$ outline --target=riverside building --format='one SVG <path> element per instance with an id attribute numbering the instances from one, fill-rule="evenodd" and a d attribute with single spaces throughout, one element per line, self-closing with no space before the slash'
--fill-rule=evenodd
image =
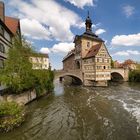
<path id="1" fill-rule="evenodd" d="M 67 71 L 74 70 L 80 70 L 82 73 L 83 81 L 83 85 L 88 86 L 107 86 L 108 84 L 107 80 L 111 80 L 111 57 L 109 53 L 103 40 L 96 35 L 96 34 L 92 32 L 92 22 L 88 13 L 88 15 L 85 22 L 86 27 L 86 31 L 81 35 L 76 35 L 74 40 L 75 46 L 75 48 L 66 55 L 63 60 L 63 70 Z"/>
<path id="2" fill-rule="evenodd" d="M 13 37 L 17 35 L 21 36 L 20 25 L 19 19 L 13 18 L 14 17 L 9 17 L 5 16 L 5 8 L 4 3 L 0 1 L 0 68 L 3 68 L 4 66 L 4 60 L 7 59 L 7 55 L 8 51 L 12 44 Z M 1 91 L 4 87 L 4 85 L 3 87 L 0 83 L 0 89 Z"/>
<path id="3" fill-rule="evenodd" d="M 32 69 L 37 70 L 45 70 L 49 69 L 50 65 L 49 64 L 49 58 L 48 54 L 36 53 L 31 56 L 30 57 L 30 61 L 32 64 Z"/>

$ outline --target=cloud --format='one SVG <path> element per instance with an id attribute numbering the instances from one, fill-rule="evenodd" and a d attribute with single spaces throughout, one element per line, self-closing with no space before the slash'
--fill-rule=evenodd
<path id="1" fill-rule="evenodd" d="M 99 35 L 105 33 L 107 31 L 103 29 L 99 29 L 97 30 L 96 30 L 95 34 Z"/>
<path id="2" fill-rule="evenodd" d="M 56 1 L 52 0 L 38 0 L 40 1 L 34 0 L 30 0 L 30 2 L 27 2 L 23 0 L 12 0 L 12 2 L 10 2 L 11 6 L 13 6 L 16 10 L 19 16 L 19 18 L 24 19 L 24 21 L 22 25 L 23 32 L 25 32 L 25 35 L 32 37 L 32 36 L 34 33 L 36 29 L 35 27 L 38 26 L 37 31 L 41 36 L 40 38 L 46 39 L 51 38 L 55 39 L 58 41 L 72 41 L 74 35 L 71 30 L 71 26 L 76 27 L 82 23 L 83 22 L 81 18 L 74 12 L 73 11 L 68 9 L 60 4 Z M 35 34 L 34 39 L 40 39 Z M 24 24 L 28 29 L 29 30 L 25 30 Z M 29 24 L 29 22 L 34 22 L 35 24 Z M 42 34 L 40 33 L 43 32 Z"/>
<path id="3" fill-rule="evenodd" d="M 79 8 L 82 8 L 82 10 L 84 6 L 93 6 L 93 0 L 65 0 L 65 1 L 69 2 L 75 6 Z"/>
<path id="4" fill-rule="evenodd" d="M 21 21 L 20 19 L 22 33 L 26 36 L 31 38 L 34 39 L 40 40 L 43 39 L 49 40 L 50 38 L 50 33 L 48 29 L 43 26 L 36 20 L 32 19 L 33 20 L 26 19 L 22 19 Z"/>
<path id="5" fill-rule="evenodd" d="M 46 48 L 48 47 L 44 48 L 42 48 L 41 47 L 40 52 L 45 53 L 55 53 L 64 54 L 64 55 L 70 51 L 70 50 L 74 49 L 74 43 L 70 43 L 64 42 L 62 43 L 54 44 L 52 48 Z"/>
<path id="6" fill-rule="evenodd" d="M 114 36 L 111 42 L 111 45 L 118 46 L 140 46 L 140 33 L 136 34 L 124 35 L 118 35 Z"/>
<path id="7" fill-rule="evenodd" d="M 127 18 L 133 15 L 135 10 L 135 8 L 134 7 L 130 5 L 127 5 L 123 7 L 123 12 L 126 16 Z"/>
<path id="8" fill-rule="evenodd" d="M 115 56 L 127 56 L 136 55 L 140 55 L 140 52 L 136 50 L 132 51 L 134 50 L 128 50 L 126 51 L 121 51 L 117 52 L 114 54 L 112 55 Z"/>
<path id="9" fill-rule="evenodd" d="M 41 48 L 40 51 L 41 53 L 45 53 L 46 54 L 50 53 L 50 52 L 49 48 Z"/>
<path id="10" fill-rule="evenodd" d="M 51 51 L 55 53 L 66 53 L 73 49 L 74 49 L 74 43 L 57 43 L 59 44 L 55 44 L 52 48 Z"/>

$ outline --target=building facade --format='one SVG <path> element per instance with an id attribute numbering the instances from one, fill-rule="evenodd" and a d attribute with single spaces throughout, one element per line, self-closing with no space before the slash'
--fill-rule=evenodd
<path id="1" fill-rule="evenodd" d="M 32 69 L 37 70 L 44 70 L 42 69 L 46 70 L 49 69 L 50 65 L 49 64 L 49 59 L 48 54 L 44 54 L 38 53 L 40 54 L 35 53 L 37 54 L 32 54 L 34 55 L 30 56 L 30 59 L 29 57 L 31 64 L 32 62 Z"/>
<path id="2" fill-rule="evenodd" d="M 76 35 L 74 41 L 75 45 L 75 49 L 68 53 L 68 54 L 63 60 L 63 69 L 66 70 L 75 70 L 79 69 L 82 73 L 83 77 L 83 84 L 86 86 L 107 86 L 107 81 L 110 80 L 111 80 L 111 57 L 105 45 L 104 41 L 95 34 L 92 31 L 92 22 L 89 16 L 88 14 L 88 16 L 85 23 L 86 27 L 86 31 L 81 35 Z"/>
<path id="3" fill-rule="evenodd" d="M 75 56 L 75 50 L 71 50 L 73 51 L 70 51 L 64 59 L 63 64 L 63 66 L 64 70 L 68 71 L 69 70 L 74 70 L 75 68 L 75 60 L 74 62 Z"/>
<path id="4" fill-rule="evenodd" d="M 4 60 L 7 59 L 7 56 L 9 48 L 12 46 L 12 42 L 15 35 L 16 36 L 17 34 L 21 36 L 20 28 L 20 24 L 19 19 L 17 19 L 10 17 L 5 16 L 5 7 L 3 2 L 0 2 L 0 68 L 3 68 L 4 66 Z M 4 86 L 3 87 L 0 83 L 0 90 L 2 90 Z"/>

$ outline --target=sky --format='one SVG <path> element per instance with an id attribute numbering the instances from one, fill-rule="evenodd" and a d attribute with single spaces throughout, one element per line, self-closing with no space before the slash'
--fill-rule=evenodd
<path id="1" fill-rule="evenodd" d="M 48 53 L 50 58 L 50 62 L 53 69 L 62 69 L 62 59 L 70 50 L 74 48 L 73 42 L 75 35 L 81 35 L 85 30 L 85 20 L 87 16 L 87 11 L 89 11 L 93 24 L 92 28 L 94 33 L 104 40 L 109 52 L 113 59 L 122 62 L 127 59 L 132 59 L 135 61 L 140 61 L 140 4 L 140 0 L 2 0 L 5 4 L 5 12 L 6 16 L 10 16 L 15 17 L 20 19 L 21 29 L 23 35 L 24 35 L 28 42 L 30 42 L 35 50 L 42 53 Z"/>

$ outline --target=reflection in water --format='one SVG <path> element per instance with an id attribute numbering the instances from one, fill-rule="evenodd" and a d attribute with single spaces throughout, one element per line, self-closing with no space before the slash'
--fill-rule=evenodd
<path id="1" fill-rule="evenodd" d="M 58 78 L 57 80 L 54 81 L 54 86 L 55 84 L 54 91 L 55 96 L 59 96 L 64 94 L 64 90 L 63 86 L 61 82 L 60 83 Z"/>
<path id="2" fill-rule="evenodd" d="M 121 84 L 113 84 L 108 87 L 104 88 L 99 87 L 95 88 L 88 88 L 80 86 L 65 86 L 61 83 L 59 81 L 55 81 L 55 87 L 54 94 L 43 98 L 36 101 L 28 105 L 27 109 L 29 113 L 27 120 L 22 126 L 7 134 L 0 134 L 0 140 L 139 140 L 140 138 L 140 86 L 135 84 L 136 85 L 128 85 L 127 83 Z"/>

